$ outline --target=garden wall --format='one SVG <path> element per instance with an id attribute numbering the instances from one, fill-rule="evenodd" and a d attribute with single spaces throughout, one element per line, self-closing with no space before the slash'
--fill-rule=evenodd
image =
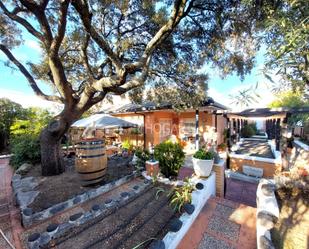
<path id="1" fill-rule="evenodd" d="M 295 140 L 293 143 L 293 149 L 289 158 L 289 165 L 292 167 L 304 167 L 308 165 L 309 165 L 309 146 L 301 142 L 302 141 Z"/>
<path id="2" fill-rule="evenodd" d="M 273 142 L 269 140 L 268 143 L 270 145 L 272 152 L 275 157 L 275 159 L 266 158 L 253 156 L 244 155 L 242 154 L 230 153 L 229 158 L 230 156 L 230 169 L 233 171 L 237 171 L 241 173 L 243 173 L 243 167 L 244 165 L 257 168 L 263 169 L 263 176 L 261 177 L 268 178 L 273 178 L 276 173 L 276 172 L 280 172 L 282 168 L 282 162 L 281 155 L 280 151 L 275 151 L 275 146 Z"/>
<path id="3" fill-rule="evenodd" d="M 279 163 L 277 163 L 266 161 L 266 159 L 270 160 L 274 160 L 273 159 L 263 158 L 254 157 L 250 156 L 236 155 L 231 155 L 230 158 L 230 168 L 234 171 L 243 172 L 243 166 L 246 165 L 253 167 L 259 168 L 263 169 L 263 177 L 266 178 L 273 178 L 276 172 L 280 172 L 281 170 L 281 166 L 283 166 Z"/>

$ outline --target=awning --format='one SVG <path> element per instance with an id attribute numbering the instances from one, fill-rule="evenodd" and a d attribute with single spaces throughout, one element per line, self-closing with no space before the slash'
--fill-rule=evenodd
<path id="1" fill-rule="evenodd" d="M 110 115 L 106 114 L 95 114 L 91 116 L 83 119 L 81 119 L 72 124 L 72 128 L 73 127 L 85 128 L 91 126 L 95 128 L 107 129 L 110 128 L 126 128 L 137 127 L 137 125 L 120 118 L 114 117 Z"/>

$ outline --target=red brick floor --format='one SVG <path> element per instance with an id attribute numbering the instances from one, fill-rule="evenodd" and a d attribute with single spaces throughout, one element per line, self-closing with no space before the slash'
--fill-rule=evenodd
<path id="1" fill-rule="evenodd" d="M 225 249 L 233 248 L 238 249 L 256 249 L 256 209 L 252 207 L 237 203 L 217 197 L 210 198 L 203 208 L 191 227 L 178 246 L 177 249 L 218 249 L 216 248 Z"/>
<path id="2" fill-rule="evenodd" d="M 238 180 L 229 178 L 226 178 L 226 185 L 225 198 L 229 200 L 247 205 L 254 207 L 256 207 L 256 196 L 257 184 Z"/>
<path id="3" fill-rule="evenodd" d="M 0 159 L 0 228 L 3 232 L 9 241 L 14 245 L 16 249 L 22 249 L 21 244 L 19 239 L 19 235 L 22 230 L 20 219 L 20 213 L 18 208 L 13 205 L 13 201 L 11 184 L 11 180 L 13 173 L 13 169 L 9 165 L 9 159 Z M 0 249 L 11 248 L 8 244 L 0 234 Z"/>

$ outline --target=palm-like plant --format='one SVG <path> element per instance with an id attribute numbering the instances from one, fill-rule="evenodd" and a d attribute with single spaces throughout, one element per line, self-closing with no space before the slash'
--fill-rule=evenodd
<path id="1" fill-rule="evenodd" d="M 261 98 L 259 94 L 257 92 L 258 86 L 258 82 L 256 85 L 242 90 L 240 90 L 235 94 L 230 94 L 229 97 L 233 101 L 230 103 L 240 107 L 242 109 L 245 107 L 247 107 L 252 104 L 257 103 L 260 98 Z"/>

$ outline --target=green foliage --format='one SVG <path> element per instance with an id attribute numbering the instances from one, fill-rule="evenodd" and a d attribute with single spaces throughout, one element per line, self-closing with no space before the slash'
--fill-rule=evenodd
<path id="1" fill-rule="evenodd" d="M 21 105 L 9 100 L 10 99 L 1 98 L 0 101 L 0 151 L 5 148 L 9 139 L 10 131 L 10 127 L 16 119 L 21 118 L 22 118 L 24 114 L 24 110 Z"/>
<path id="2" fill-rule="evenodd" d="M 197 150 L 193 156 L 194 158 L 204 160 L 210 160 L 214 159 L 215 155 L 214 152 L 210 151 L 206 151 L 203 149 L 199 149 L 198 152 Z"/>
<path id="3" fill-rule="evenodd" d="M 137 135 L 141 134 L 141 132 L 139 128 L 132 128 L 131 131 L 132 136 L 133 135 Z"/>
<path id="4" fill-rule="evenodd" d="M 184 180 L 184 185 L 180 187 L 176 187 L 174 190 L 171 200 L 170 204 L 173 206 L 174 211 L 182 212 L 181 211 L 182 207 L 187 203 L 191 203 L 192 199 L 192 193 L 195 189 L 195 186 L 191 183 L 190 182 L 188 178 Z"/>
<path id="5" fill-rule="evenodd" d="M 297 91 L 296 92 L 290 91 L 284 91 L 277 94 L 276 95 L 276 99 L 270 103 L 269 102 L 268 107 L 273 108 L 287 107 L 292 108 L 296 107 L 294 108 L 309 106 L 309 100 L 304 97 L 302 93 L 303 92 Z"/>
<path id="6" fill-rule="evenodd" d="M 232 101 L 231 104 L 234 104 L 242 109 L 242 108 L 247 107 L 253 104 L 259 102 L 257 101 L 261 98 L 260 96 L 257 92 L 258 88 L 258 84 L 254 85 L 256 86 L 251 86 L 245 89 L 240 90 L 235 94 L 230 94 L 229 97 Z"/>
<path id="7" fill-rule="evenodd" d="M 40 161 L 40 147 L 39 136 L 42 129 L 47 126 L 48 123 L 51 119 L 51 114 L 46 110 L 38 108 L 30 108 L 25 111 L 24 119 L 20 120 L 16 120 L 11 127 L 11 134 L 12 138 L 10 146 L 12 154 L 14 154 L 11 159 L 11 162 L 14 167 L 17 168 L 22 164 L 26 162 L 34 164 Z"/>
<path id="8" fill-rule="evenodd" d="M 12 136 L 16 136 L 26 134 L 32 134 L 38 136 L 43 128 L 46 127 L 49 122 L 52 118 L 52 115 L 47 110 L 38 108 L 30 108 L 26 110 L 25 114 L 24 119 L 20 119 L 15 121 L 10 128 Z"/>
<path id="9" fill-rule="evenodd" d="M 273 108 L 278 108 L 282 107 L 295 108 L 308 107 L 309 105 L 309 99 L 305 97 L 303 93 L 300 91 L 296 91 L 294 92 L 290 90 L 291 91 L 283 91 L 276 94 L 276 99 L 269 104 L 268 107 Z M 294 114 L 290 117 L 288 118 L 288 122 L 290 125 L 294 125 L 298 123 L 300 121 L 303 123 L 309 122 L 309 114 L 305 113 L 303 114 Z"/>
<path id="10" fill-rule="evenodd" d="M 256 134 L 254 130 L 251 125 L 245 125 L 241 130 L 241 136 L 245 138 L 249 138 L 254 135 Z"/>
<path id="11" fill-rule="evenodd" d="M 13 155 L 10 162 L 16 169 L 24 163 L 30 163 L 34 164 L 40 162 L 40 145 L 38 136 L 31 134 L 22 134 L 24 135 L 16 136 L 14 137 L 11 142 L 11 152 Z"/>
<path id="12" fill-rule="evenodd" d="M 180 168 L 183 164 L 184 163 L 185 155 L 179 143 L 174 143 L 170 141 L 166 141 L 161 143 L 154 147 L 154 155 L 155 159 L 159 161 L 160 169 L 161 173 L 165 175 L 167 177 L 173 176 L 177 176 Z"/>
<path id="13" fill-rule="evenodd" d="M 133 149 L 133 144 L 127 139 L 123 141 L 122 144 L 122 148 L 128 151 L 132 151 Z"/>
<path id="14" fill-rule="evenodd" d="M 219 150 L 220 150 L 224 151 L 227 147 L 226 143 L 222 143 L 218 145 L 217 148 Z"/>
<path id="15" fill-rule="evenodd" d="M 258 132 L 256 122 L 252 122 L 254 123 L 249 123 L 248 126 L 249 126 L 253 129 L 254 133 L 255 136 Z"/>
<path id="16" fill-rule="evenodd" d="M 274 86 L 274 90 L 282 90 L 283 88 L 304 91 L 309 85 L 309 76 L 308 72 L 309 68 L 309 45 L 308 47 L 309 34 L 308 30 L 309 20 L 308 16 L 309 10 L 309 2 L 306 0 L 284 0 L 272 5 L 267 5 L 263 8 L 266 10 L 266 19 L 262 21 L 264 30 L 263 35 L 266 44 L 268 44 L 267 53 L 267 57 L 265 73 L 271 80 L 269 73 L 279 75 L 284 79 L 279 84 L 273 81 Z"/>
<path id="17" fill-rule="evenodd" d="M 140 168 L 144 168 L 145 166 L 145 162 L 150 159 L 150 152 L 147 150 L 145 150 L 141 148 L 136 148 L 135 153 L 135 154 L 137 158 L 137 167 Z"/>

